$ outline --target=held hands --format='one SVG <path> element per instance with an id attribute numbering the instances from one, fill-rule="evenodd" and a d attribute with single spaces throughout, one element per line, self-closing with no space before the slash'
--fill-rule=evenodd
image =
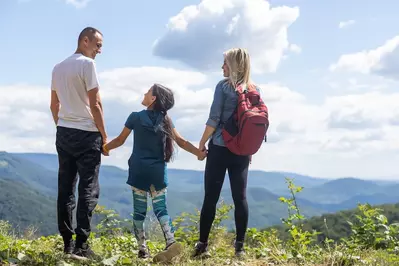
<path id="1" fill-rule="evenodd" d="M 106 146 L 106 143 L 104 143 L 102 147 L 102 154 L 105 156 L 109 156 L 109 151 Z"/>
<path id="2" fill-rule="evenodd" d="M 109 156 L 109 151 L 106 147 L 107 141 L 107 136 L 104 132 L 104 134 L 102 134 L 102 140 L 103 144 L 102 145 L 102 154 L 105 156 Z"/>
<path id="3" fill-rule="evenodd" d="M 200 142 L 199 146 L 198 150 L 199 148 L 199 155 L 197 157 L 198 160 L 202 161 L 206 158 L 208 150 L 207 152 L 207 150 L 205 146 L 205 144 Z"/>
<path id="4" fill-rule="evenodd" d="M 207 154 L 207 150 L 206 149 L 204 150 L 199 152 L 199 155 L 197 157 L 198 160 L 202 161 L 206 158 Z"/>

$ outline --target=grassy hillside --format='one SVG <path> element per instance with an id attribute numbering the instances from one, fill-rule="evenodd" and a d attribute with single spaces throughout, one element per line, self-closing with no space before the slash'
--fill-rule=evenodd
<path id="1" fill-rule="evenodd" d="M 218 209 L 209 240 L 211 258 L 205 259 L 194 259 L 190 257 L 195 242 L 199 239 L 197 223 L 200 216 L 184 214 L 173 221 L 177 229 L 175 235 L 176 239 L 183 245 L 183 253 L 172 260 L 170 265 L 247 265 L 251 266 L 270 265 L 309 265 L 314 266 L 341 265 L 361 265 L 365 266 L 384 265 L 399 265 L 399 226 L 390 222 L 379 210 L 368 205 L 359 205 L 357 219 L 352 219 L 350 229 L 352 233 L 340 243 L 329 240 L 322 241 L 321 245 L 317 245 L 316 239 L 319 232 L 306 230 L 304 226 L 301 211 L 296 204 L 296 194 L 302 190 L 289 181 L 291 197 L 280 198 L 290 215 L 283 222 L 288 234 L 287 239 L 281 239 L 276 231 L 259 231 L 254 228 L 248 228 L 246 242 L 246 255 L 241 258 L 235 258 L 232 245 L 234 238 L 234 233 L 230 233 L 221 225 L 233 206 L 221 205 Z M 123 228 L 121 219 L 110 212 L 97 207 L 96 213 L 103 216 L 103 220 L 98 224 L 97 229 L 90 237 L 89 242 L 94 251 L 101 257 L 97 260 L 87 261 L 84 265 L 151 265 L 151 258 L 145 260 L 137 259 L 138 245 L 129 228 Z M 16 238 L 7 222 L 0 221 L 0 264 L 8 265 L 12 263 L 20 265 L 83 265 L 74 260 L 64 258 L 62 254 L 62 241 L 59 236 Z M 149 238 L 148 245 L 152 256 L 161 251 L 164 247 L 163 239 L 158 224 L 150 221 L 147 230 Z"/>
<path id="2" fill-rule="evenodd" d="M 318 238 L 318 242 L 323 242 L 327 238 L 331 239 L 335 241 L 339 242 L 343 239 L 348 238 L 351 234 L 351 225 L 347 222 L 357 220 L 357 216 L 362 215 L 362 211 L 358 208 L 342 211 L 335 213 L 325 214 L 318 216 L 312 217 L 302 222 L 304 230 L 310 231 L 315 230 L 319 232 Z M 387 224 L 392 224 L 399 223 L 399 203 L 394 204 L 390 204 L 376 205 L 372 207 L 375 209 L 379 209 L 382 211 L 379 213 L 387 218 Z M 289 236 L 288 232 L 285 230 L 284 226 L 279 225 L 264 229 L 267 230 L 277 229 L 280 235 L 283 239 L 287 239 Z"/>

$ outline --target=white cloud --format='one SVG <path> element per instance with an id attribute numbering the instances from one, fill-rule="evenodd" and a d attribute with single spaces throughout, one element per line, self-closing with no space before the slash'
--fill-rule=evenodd
<path id="1" fill-rule="evenodd" d="M 37 134 L 46 134 L 49 132 L 48 121 L 52 121 L 51 115 L 48 113 L 49 108 L 50 90 L 46 88 L 37 86 L 32 86 L 24 84 L 18 84 L 13 86 L 6 86 L 0 87 L 0 104 L 1 108 L 0 123 L 2 126 L 2 131 L 11 134 L 9 135 L 26 136 L 33 136 Z"/>
<path id="2" fill-rule="evenodd" d="M 395 36 L 395 37 L 387 41 L 381 46 L 375 49 L 367 50 L 355 53 L 341 55 L 338 61 L 330 66 L 330 71 L 336 71 L 341 70 L 351 72 L 356 72 L 364 74 L 374 74 L 395 79 L 399 79 L 399 36 Z"/>
<path id="3" fill-rule="evenodd" d="M 296 53 L 300 53 L 302 52 L 302 48 L 299 46 L 295 44 L 290 44 L 289 48 L 292 52 Z"/>
<path id="4" fill-rule="evenodd" d="M 179 92 L 189 86 L 195 86 L 203 84 L 206 80 L 206 76 L 198 72 L 178 70 L 170 68 L 154 67 L 142 67 L 132 68 L 120 68 L 100 73 L 99 76 L 102 81 L 101 87 L 104 99 L 111 99 L 121 101 L 129 104 L 134 103 L 139 103 L 138 101 L 149 88 L 155 83 L 160 83 L 171 88 L 177 93 L 177 97 L 180 97 Z"/>
<path id="5" fill-rule="evenodd" d="M 296 45 L 290 45 L 287 38 L 289 26 L 296 21 L 299 16 L 299 7 L 280 6 L 271 8 L 269 2 L 264 0 L 222 0 L 218 1 L 210 0 L 204 0 L 199 4 L 185 7 L 175 16 L 171 17 L 167 25 L 167 32 L 155 41 L 153 49 L 153 54 L 167 59 L 178 60 L 190 66 L 200 70 L 211 70 L 220 69 L 223 60 L 222 53 L 229 48 L 238 47 L 244 47 L 248 49 L 251 55 L 254 72 L 275 72 L 281 61 L 286 51 L 300 52 L 300 48 Z"/>
<path id="6" fill-rule="evenodd" d="M 325 121 L 327 127 L 321 140 L 325 143 L 324 148 L 330 148 L 331 150 L 338 149 L 345 153 L 355 155 L 359 158 L 364 157 L 370 153 L 379 152 L 387 152 L 399 149 L 399 128 L 393 122 L 398 111 L 397 102 L 399 99 L 399 93 L 368 92 L 368 93 L 340 96 L 328 97 L 323 105 L 323 109 L 328 110 L 328 115 Z M 392 160 L 388 157 L 384 157 L 389 161 Z"/>
<path id="7" fill-rule="evenodd" d="M 342 21 L 340 22 L 338 27 L 341 29 L 344 28 L 348 27 L 355 24 L 357 22 L 354 20 L 349 20 L 345 21 Z"/>
<path id="8" fill-rule="evenodd" d="M 67 4 L 73 5 L 74 6 L 79 9 L 86 7 L 87 5 L 91 0 L 65 0 Z"/>
<path id="9" fill-rule="evenodd" d="M 343 96 L 331 96 L 319 103 L 310 103 L 305 96 L 281 84 L 260 84 L 263 98 L 269 108 L 270 122 L 268 141 L 254 158 L 251 169 L 292 171 L 319 176 L 393 176 L 397 171 L 396 161 L 398 157 L 399 143 L 399 109 L 396 104 L 399 100 L 399 93 L 384 93 L 380 91 L 374 91 Z M 172 88 L 176 96 L 176 105 L 171 114 L 177 129 L 196 145 L 203 132 L 212 100 L 215 81 L 209 87 L 207 77 L 198 72 L 186 71 L 157 67 L 141 67 L 139 68 L 121 68 L 100 73 L 101 92 L 104 103 L 107 128 L 111 137 L 116 136 L 121 130 L 126 119 L 130 112 L 143 108 L 140 103 L 144 92 L 156 81 Z M 2 127 L 0 141 L 2 150 L 24 152 L 54 152 L 55 130 L 49 108 L 50 88 L 17 84 L 13 86 L 0 87 L 0 123 Z M 104 159 L 104 163 L 116 165 L 125 168 L 132 149 L 131 137 L 124 146 L 112 152 L 111 156 Z M 195 157 L 180 149 L 171 167 L 190 169 L 204 169 L 204 162 L 197 161 Z"/>

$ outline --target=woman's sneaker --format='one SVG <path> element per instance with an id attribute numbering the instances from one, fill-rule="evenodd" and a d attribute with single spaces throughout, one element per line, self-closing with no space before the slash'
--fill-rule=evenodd
<path id="1" fill-rule="evenodd" d="M 209 252 L 208 251 L 208 243 L 207 243 L 197 242 L 194 249 L 193 257 L 196 257 L 207 258 L 211 257 Z"/>
<path id="2" fill-rule="evenodd" d="M 173 242 L 166 247 L 165 250 L 159 253 L 153 258 L 153 262 L 167 262 L 171 260 L 173 258 L 178 255 L 182 252 L 182 247 L 180 243 L 174 242 Z"/>
<path id="3" fill-rule="evenodd" d="M 237 241 L 236 241 L 234 245 L 235 247 L 235 254 L 237 257 L 241 257 L 245 255 L 244 244 L 243 242 Z"/>
<path id="4" fill-rule="evenodd" d="M 149 258 L 150 256 L 149 251 L 146 245 L 141 245 L 141 246 L 138 253 L 138 258 L 143 259 Z"/>

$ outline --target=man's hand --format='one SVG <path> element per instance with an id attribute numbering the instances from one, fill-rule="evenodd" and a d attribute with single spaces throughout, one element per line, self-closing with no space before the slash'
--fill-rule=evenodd
<path id="1" fill-rule="evenodd" d="M 109 151 L 106 147 L 106 142 L 104 142 L 102 146 L 102 154 L 105 156 L 109 156 Z"/>
<path id="2" fill-rule="evenodd" d="M 106 134 L 104 137 L 102 134 L 102 143 L 103 141 L 102 146 L 102 154 L 105 156 L 109 156 L 109 152 L 108 149 L 105 148 L 105 146 L 107 143 L 107 138 Z"/>

